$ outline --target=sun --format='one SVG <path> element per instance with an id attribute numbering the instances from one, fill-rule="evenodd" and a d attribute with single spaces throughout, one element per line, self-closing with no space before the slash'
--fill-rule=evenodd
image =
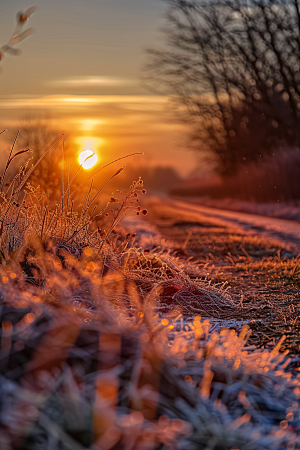
<path id="1" fill-rule="evenodd" d="M 96 154 L 91 150 L 85 150 L 79 154 L 78 160 L 84 169 L 89 169 L 93 167 L 97 162 L 98 158 Z"/>

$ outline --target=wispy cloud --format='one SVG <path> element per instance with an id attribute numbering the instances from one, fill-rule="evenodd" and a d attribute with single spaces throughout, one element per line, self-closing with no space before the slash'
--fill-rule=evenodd
<path id="1" fill-rule="evenodd" d="M 22 96 L 24 97 L 17 96 L 2 96 L 1 101 L 1 109 L 15 109 L 24 107 L 29 108 L 56 108 L 65 107 L 69 105 L 81 107 L 82 106 L 88 106 L 104 104 L 122 104 L 125 109 L 135 109 L 138 107 L 147 110 L 148 108 L 152 110 L 156 105 L 159 110 L 167 101 L 167 98 L 160 96 L 125 95 L 96 95 L 86 96 L 74 95 L 70 96 L 60 95 L 50 95 L 46 96 Z"/>
<path id="2" fill-rule="evenodd" d="M 111 87 L 122 86 L 133 85 L 137 83 L 137 81 L 133 79 L 128 79 L 119 77 L 107 76 L 108 77 L 102 76 L 83 76 L 81 77 L 74 77 L 47 81 L 46 83 L 48 86 L 63 87 Z"/>

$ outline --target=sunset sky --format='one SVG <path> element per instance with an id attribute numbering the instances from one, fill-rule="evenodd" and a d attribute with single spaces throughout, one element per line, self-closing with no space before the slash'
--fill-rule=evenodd
<path id="1" fill-rule="evenodd" d="M 0 0 L 0 45 L 6 44 L 14 29 L 16 12 L 36 5 L 37 10 L 25 27 L 34 27 L 34 33 L 21 43 L 22 55 L 17 57 L 8 55 L 1 61 L 0 84 L 0 119 L 2 128 L 18 126 L 26 115 L 48 117 L 66 133 L 72 132 L 79 144 L 86 147 L 90 141 L 101 158 L 105 160 L 121 156 L 129 152 L 144 151 L 143 164 L 172 165 L 185 175 L 194 168 L 196 159 L 194 154 L 183 147 L 184 127 L 174 123 L 166 107 L 167 100 L 163 96 L 153 95 L 143 86 L 140 78 L 141 70 L 147 59 L 145 48 L 159 46 L 162 40 L 163 14 L 165 7 L 161 0 L 37 0 L 32 4 L 22 0 Z"/>

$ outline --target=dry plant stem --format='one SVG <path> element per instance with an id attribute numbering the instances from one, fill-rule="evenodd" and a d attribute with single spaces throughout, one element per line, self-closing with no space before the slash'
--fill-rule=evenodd
<path id="1" fill-rule="evenodd" d="M 79 189 L 88 181 L 92 178 L 98 173 L 102 170 L 111 165 L 121 160 L 132 156 L 138 155 L 142 155 L 145 153 L 141 152 L 137 152 L 119 158 L 109 163 L 97 170 L 94 174 L 90 175 L 87 179 L 76 188 L 71 195 L 71 199 Z"/>
<path id="2" fill-rule="evenodd" d="M 96 199 L 98 196 L 102 191 L 109 183 L 111 180 L 121 173 L 124 169 L 127 166 L 125 166 L 122 168 L 123 170 L 120 170 L 120 169 L 112 176 L 110 178 L 101 188 L 95 195 L 92 200 L 88 203 L 86 210 L 87 211 L 92 204 Z"/>
<path id="3" fill-rule="evenodd" d="M 70 181 L 69 168 L 69 164 L 68 167 L 68 184 L 60 199 L 55 208 L 52 214 L 49 222 L 47 228 L 49 229 L 55 216 L 60 205 L 61 203 L 62 212 L 63 210 L 63 206 L 64 198 L 67 194 L 67 202 L 66 209 L 66 213 L 68 213 L 69 203 L 71 197 L 69 194 L 71 185 L 77 175 L 82 168 L 82 166 L 81 164 L 73 176 L 71 180 Z"/>
<path id="4" fill-rule="evenodd" d="M 79 234 L 80 231 L 90 224 L 91 221 L 89 219 L 89 221 L 83 224 L 78 230 L 74 231 L 72 235 L 67 239 L 66 240 L 65 242 L 69 242 L 70 240 L 74 239 L 75 236 Z"/>
<path id="5" fill-rule="evenodd" d="M 118 207 L 118 211 L 105 237 L 101 243 L 100 245 L 99 252 L 102 250 L 104 244 L 110 236 L 110 234 L 115 226 L 117 225 L 124 216 L 126 212 L 124 210 L 124 206 L 131 195 L 135 188 L 135 187 L 130 190 L 130 191 L 123 201 L 119 208 Z"/>
<path id="6" fill-rule="evenodd" d="M 14 202 L 17 198 L 32 173 L 37 166 L 46 155 L 55 145 L 59 141 L 63 135 L 55 141 L 49 148 L 39 159 L 36 164 L 33 165 L 31 169 L 30 168 L 26 174 L 23 170 L 24 177 L 20 183 L 19 183 L 15 189 L 16 176 L 14 179 L 8 189 L 6 195 L 11 188 L 11 192 L 6 209 L 3 213 L 1 220 L 0 233 L 2 236 L 4 223 L 7 216 Z M 14 157 L 18 155 L 27 151 L 28 150 L 23 150 L 15 154 L 13 157 L 11 156 L 17 140 L 20 130 L 18 130 L 17 134 L 12 147 L 10 153 L 6 166 L 1 182 L 0 191 L 2 191 L 3 184 L 6 173 L 10 163 Z M 17 175 L 17 176 L 21 174 L 22 170 L 20 170 Z M 26 168 L 29 161 L 23 166 Z"/>
<path id="7" fill-rule="evenodd" d="M 5 223 L 6 216 L 7 216 L 14 202 L 15 197 L 13 189 L 14 187 L 15 181 L 14 179 L 9 188 L 11 187 L 11 192 L 10 197 L 8 200 L 8 204 L 6 209 L 5 212 L 4 212 L 1 220 L 0 235 L 2 235 L 4 223 Z M 6 193 L 7 194 L 8 190 Z"/>
<path id="8" fill-rule="evenodd" d="M 17 24 L 12 36 L 7 44 L 3 45 L 0 49 L 0 61 L 3 59 L 4 53 L 9 53 L 13 55 L 18 55 L 20 51 L 18 49 L 14 49 L 13 46 L 17 44 L 32 34 L 33 30 L 34 29 L 30 28 L 22 32 L 21 31 L 24 25 L 32 14 L 33 14 L 36 8 L 32 7 L 28 9 L 23 13 L 19 12 L 17 15 Z"/>
<path id="9" fill-rule="evenodd" d="M 141 152 L 136 152 L 138 153 L 133 153 L 117 159 L 111 162 L 97 170 L 94 174 L 86 179 L 80 186 L 75 189 L 71 195 L 69 194 L 71 185 L 77 175 L 82 168 L 82 163 L 75 173 L 70 181 L 68 181 L 68 185 L 56 206 L 56 207 L 50 219 L 49 223 L 47 227 L 49 229 L 56 214 L 58 207 L 59 209 L 60 203 L 64 203 L 64 198 L 68 192 L 67 199 L 67 211 L 68 213 L 68 208 L 69 202 L 77 191 L 92 177 L 93 177 L 102 170 L 107 167 L 125 158 L 139 154 L 144 154 Z M 95 199 L 106 186 L 116 175 L 120 173 L 118 170 L 102 187 L 94 197 L 93 199 L 90 203 L 88 207 L 90 206 Z"/>
<path id="10" fill-rule="evenodd" d="M 25 149 L 18 152 L 11 157 L 8 161 L 8 166 L 12 161 L 12 160 L 18 156 L 27 152 L 32 151 L 32 150 L 28 148 L 29 149 Z"/>
<path id="11" fill-rule="evenodd" d="M 45 223 L 48 213 L 48 205 L 47 207 L 46 205 L 45 210 L 42 223 L 41 232 L 41 240 L 42 240 L 44 228 Z"/>
<path id="12" fill-rule="evenodd" d="M 86 215 L 89 208 L 94 201 L 101 192 L 109 183 L 112 179 L 121 173 L 120 168 L 101 188 L 95 195 L 92 200 L 88 203 L 88 201 L 90 194 L 93 182 L 93 179 L 90 188 L 85 200 L 80 217 L 78 222 L 81 223 L 82 218 Z M 90 223 L 94 213 L 97 206 L 98 205 L 96 205 L 90 215 L 90 217 L 87 222 L 82 225 L 78 230 L 74 231 L 74 232 L 70 238 L 68 238 L 66 242 L 70 241 L 72 239 L 83 229 Z M 84 207 L 87 202 L 87 207 L 83 210 Z M 115 223 L 114 226 L 116 225 Z"/>
<path id="13" fill-rule="evenodd" d="M 64 153 L 65 143 L 65 139 L 63 140 L 62 157 L 62 196 L 64 192 Z M 62 214 L 63 212 L 63 206 L 64 206 L 62 201 Z"/>
<path id="14" fill-rule="evenodd" d="M 60 205 L 61 202 L 63 206 L 63 204 L 65 195 L 70 191 L 70 187 L 72 183 L 82 168 L 83 166 L 82 163 L 76 171 L 72 178 L 68 183 L 67 187 L 61 197 L 54 210 L 49 222 L 48 227 L 49 229 L 52 222 Z M 70 197 L 68 193 L 67 200 L 67 214 L 68 212 L 68 205 Z"/>
<path id="15" fill-rule="evenodd" d="M 69 208 L 70 194 L 70 188 L 66 188 L 68 189 L 67 202 L 66 209 L 67 213 Z M 68 186 L 70 186 L 70 172 L 69 161 L 67 158 L 68 170 L 68 175 L 67 179 L 68 183 Z"/>
<path id="16" fill-rule="evenodd" d="M 49 148 L 48 150 L 44 152 L 44 153 L 39 159 L 28 172 L 22 182 L 18 187 L 17 191 L 14 192 L 14 195 L 20 192 L 21 190 L 25 185 L 32 173 L 38 165 L 48 153 L 57 143 L 64 135 L 63 133 Z"/>
<path id="17" fill-rule="evenodd" d="M 79 229 L 74 231 L 71 237 L 66 240 L 66 242 L 68 242 L 76 236 L 80 231 L 86 227 L 91 223 L 93 218 L 94 218 L 93 215 L 97 207 L 97 205 L 95 205 L 92 211 L 88 217 L 86 223 L 83 224 Z M 87 210 L 79 217 L 78 223 L 81 223 L 84 216 L 86 216 Z M 105 186 L 108 184 L 110 180 L 104 185 Z M 73 202 L 72 200 L 72 204 L 73 206 Z M 98 215 L 94 216 L 97 217 L 97 216 Z M 92 182 L 91 185 L 92 187 Z"/>
<path id="18" fill-rule="evenodd" d="M 89 201 L 93 184 L 94 180 L 93 178 L 92 180 L 89 189 L 83 204 L 81 212 L 79 222 L 82 217 L 83 217 L 85 213 L 88 208 L 88 205 L 87 208 L 85 206 L 89 204 Z"/>
<path id="19" fill-rule="evenodd" d="M 4 172 L 2 178 L 0 188 L 1 193 L 2 191 L 2 189 L 4 181 L 9 165 L 11 161 L 11 156 L 15 146 L 18 136 L 20 132 L 20 129 L 18 129 L 17 133 L 12 146 L 10 152 Z"/>

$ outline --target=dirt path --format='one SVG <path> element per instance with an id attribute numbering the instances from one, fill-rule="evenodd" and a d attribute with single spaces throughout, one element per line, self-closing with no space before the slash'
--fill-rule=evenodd
<path id="1" fill-rule="evenodd" d="M 267 345 L 278 340 L 282 335 L 286 334 L 285 348 L 291 349 L 294 355 L 300 353 L 300 261 L 298 255 L 300 251 L 300 223 L 236 212 L 220 210 L 202 206 L 175 199 L 153 197 L 148 199 L 146 206 L 149 212 L 145 220 L 132 217 L 132 228 L 136 230 L 138 243 L 146 252 L 162 254 L 168 253 L 173 261 L 193 278 L 206 280 L 216 286 L 226 290 L 240 306 L 237 320 L 248 320 L 253 330 L 252 343 L 256 345 Z"/>
<path id="2" fill-rule="evenodd" d="M 300 253 L 300 223 L 293 221 L 261 216 L 252 214 L 238 212 L 212 208 L 196 204 L 192 202 L 174 199 L 160 199 L 163 205 L 167 205 L 187 213 L 200 214 L 200 215 L 210 219 L 216 219 L 223 224 L 252 235 L 267 238 L 275 239 L 285 245 L 291 246 L 296 254 Z"/>

